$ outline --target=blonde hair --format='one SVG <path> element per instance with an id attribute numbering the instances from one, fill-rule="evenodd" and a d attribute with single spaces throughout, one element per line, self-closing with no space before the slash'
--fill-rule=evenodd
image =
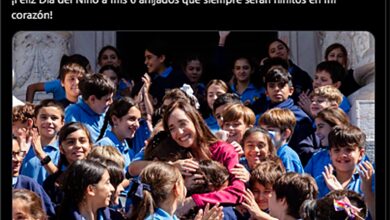
<path id="1" fill-rule="evenodd" d="M 135 197 L 133 200 L 133 206 L 130 212 L 128 219 L 133 220 L 143 220 L 148 216 L 154 214 L 154 210 L 169 197 L 173 193 L 175 185 L 178 183 L 184 187 L 184 181 L 182 176 L 179 170 L 175 166 L 165 163 L 156 161 L 152 163 L 142 170 L 140 174 L 139 179 L 141 183 L 143 188 L 142 193 L 142 199 Z M 145 189 L 144 185 L 149 186 Z M 129 191 L 132 192 L 133 188 Z M 133 184 L 134 186 L 139 184 Z"/>
<path id="2" fill-rule="evenodd" d="M 343 96 L 339 90 L 335 87 L 330 85 L 326 85 L 314 89 L 312 93 L 310 94 L 310 98 L 312 98 L 315 96 L 317 96 L 325 98 L 329 100 L 330 102 L 335 101 L 338 105 L 342 102 Z"/>
<path id="3" fill-rule="evenodd" d="M 87 159 L 99 159 L 103 161 L 103 162 L 106 161 L 110 160 L 113 161 L 118 164 L 121 168 L 122 169 L 124 169 L 125 165 L 125 161 L 123 156 L 119 151 L 119 150 L 112 146 L 96 146 L 94 147 L 93 147 L 89 154 L 88 153 Z"/>
<path id="4" fill-rule="evenodd" d="M 239 103 L 240 104 L 234 104 L 228 105 L 222 115 L 223 119 L 224 122 L 235 121 L 237 121 L 242 118 L 244 123 L 248 126 L 250 125 L 254 125 L 256 119 L 255 116 L 254 112 L 243 104 Z"/>

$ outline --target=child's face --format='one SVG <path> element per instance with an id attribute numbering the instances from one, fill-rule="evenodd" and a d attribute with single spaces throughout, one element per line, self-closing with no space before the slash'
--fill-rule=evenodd
<path id="1" fill-rule="evenodd" d="M 164 62 L 165 58 L 164 56 L 160 56 L 160 57 L 154 54 L 147 50 L 146 49 L 144 55 L 145 59 L 144 64 L 146 65 L 148 73 L 152 73 L 156 72 L 158 73 L 160 69 L 164 66 Z"/>
<path id="2" fill-rule="evenodd" d="M 272 192 L 272 185 L 270 184 L 266 184 L 264 187 L 264 185 L 257 182 L 256 181 L 252 187 L 252 191 L 256 202 L 260 208 L 260 209 L 264 210 L 268 209 L 269 205 L 269 199 L 271 198 Z"/>
<path id="3" fill-rule="evenodd" d="M 313 82 L 313 88 L 316 88 L 327 85 L 332 85 L 334 84 L 331 77 L 330 73 L 326 71 L 319 71 L 315 73 L 315 76 Z"/>
<path id="4" fill-rule="evenodd" d="M 328 140 L 328 135 L 330 132 L 332 128 L 329 124 L 325 122 L 321 119 L 319 118 L 315 118 L 316 130 L 316 132 L 315 132 L 318 138 L 320 139 L 321 145 L 325 147 L 329 145 Z"/>
<path id="5" fill-rule="evenodd" d="M 265 158 L 270 154 L 268 142 L 266 137 L 263 133 L 259 132 L 254 132 L 247 137 L 244 142 L 244 154 L 246 159 L 247 159 L 249 167 L 252 169 L 257 165 L 255 164 L 259 164 L 261 159 Z"/>
<path id="6" fill-rule="evenodd" d="M 40 109 L 36 118 L 36 125 L 41 136 L 47 138 L 51 138 L 55 137 L 58 132 L 62 127 L 64 124 L 63 113 L 59 108 L 52 106 L 48 107 L 43 107 Z"/>
<path id="7" fill-rule="evenodd" d="M 83 129 L 79 129 L 69 134 L 60 144 L 60 149 L 61 153 L 65 155 L 65 157 L 70 164 L 77 160 L 85 159 L 91 149 L 92 143 L 89 142 L 89 139 L 86 133 Z"/>
<path id="8" fill-rule="evenodd" d="M 115 193 L 115 190 L 113 186 L 110 182 L 110 177 L 108 171 L 106 170 L 103 174 L 100 180 L 97 184 L 94 184 L 94 197 L 93 199 L 97 206 L 98 207 L 107 207 L 110 205 L 111 195 Z"/>
<path id="9" fill-rule="evenodd" d="M 112 81 L 114 85 L 118 85 L 119 83 L 117 74 L 113 71 L 113 70 L 109 69 L 102 72 L 102 74 L 107 77 L 107 79 L 111 80 Z"/>
<path id="10" fill-rule="evenodd" d="M 112 65 L 118 67 L 120 66 L 121 62 L 121 60 L 120 60 L 115 52 L 115 51 L 108 49 L 103 52 L 103 53 L 99 63 L 100 66 L 108 65 Z"/>
<path id="11" fill-rule="evenodd" d="M 108 107 L 112 104 L 113 98 L 112 100 L 113 94 L 112 92 L 111 94 L 104 96 L 99 99 L 97 99 L 95 95 L 93 99 L 91 99 L 91 104 L 90 106 L 93 111 L 98 114 L 102 114 L 107 111 Z"/>
<path id="12" fill-rule="evenodd" d="M 188 117 L 184 111 L 178 108 L 174 109 L 176 110 L 173 110 L 168 119 L 168 123 L 169 131 L 174 141 L 181 146 L 185 148 L 189 148 L 193 146 L 194 145 L 197 138 L 197 135 L 196 130 L 194 124 L 190 118 Z"/>
<path id="13" fill-rule="evenodd" d="M 288 49 L 281 43 L 277 41 L 275 41 L 269 45 L 268 52 L 270 58 L 274 58 L 278 57 L 284 59 L 284 60 L 288 60 Z"/>
<path id="14" fill-rule="evenodd" d="M 217 99 L 219 95 L 225 94 L 226 92 L 221 86 L 214 84 L 210 86 L 209 87 L 207 91 L 207 102 L 210 109 L 213 109 L 213 105 L 215 100 Z"/>
<path id="15" fill-rule="evenodd" d="M 215 117 L 219 126 L 222 127 L 223 125 L 223 120 L 222 115 L 225 109 L 228 105 L 229 104 L 226 104 L 222 105 L 216 108 L 214 113 L 215 115 Z"/>
<path id="16" fill-rule="evenodd" d="M 344 54 L 340 48 L 335 48 L 329 53 L 327 57 L 326 56 L 327 61 L 336 61 L 340 63 L 345 69 L 347 65 L 347 59 L 346 54 Z"/>
<path id="17" fill-rule="evenodd" d="M 267 88 L 266 92 L 267 96 L 271 99 L 271 102 L 275 103 L 279 103 L 284 101 L 288 99 L 293 93 L 294 89 L 288 85 L 288 83 L 282 84 L 284 83 L 272 82 L 268 82 L 267 84 Z"/>
<path id="18" fill-rule="evenodd" d="M 12 219 L 17 219 L 30 220 L 34 220 L 34 219 L 31 213 L 28 212 L 28 206 L 26 201 L 18 198 L 17 199 L 13 199 L 12 204 Z"/>
<path id="19" fill-rule="evenodd" d="M 237 61 L 236 59 L 234 66 L 233 73 L 238 82 L 242 81 L 245 82 L 250 80 L 250 76 L 252 73 L 253 72 L 250 64 L 249 64 L 247 59 L 238 59 Z"/>
<path id="20" fill-rule="evenodd" d="M 111 199 L 111 203 L 114 205 L 119 205 L 119 200 L 121 192 L 125 191 L 124 190 L 123 186 L 121 185 L 123 184 L 118 184 L 118 185 L 115 190 L 115 193 L 112 194 Z"/>
<path id="21" fill-rule="evenodd" d="M 113 130 L 120 140 L 124 140 L 126 138 L 133 138 L 136 132 L 136 131 L 139 127 L 139 121 L 141 117 L 141 113 L 139 109 L 135 107 L 133 107 L 129 109 L 128 113 L 120 118 L 113 116 L 112 118 L 114 126 Z"/>
<path id="22" fill-rule="evenodd" d="M 280 219 L 280 216 L 284 215 L 285 213 L 286 208 L 285 201 L 284 199 L 277 199 L 275 191 L 272 191 L 271 195 L 269 199 L 269 205 L 268 203 L 269 209 L 269 214 L 274 217 Z"/>
<path id="23" fill-rule="evenodd" d="M 79 80 L 82 76 L 82 74 L 75 73 L 71 72 L 73 73 L 68 73 L 66 74 L 64 79 L 62 83 L 61 81 L 61 85 L 64 87 L 65 91 L 66 94 L 71 97 L 78 97 L 80 93 L 79 86 L 78 88 Z"/>
<path id="24" fill-rule="evenodd" d="M 332 163 L 332 164 L 337 172 L 352 172 L 355 170 L 355 166 L 360 162 L 364 153 L 364 149 L 361 149 L 357 146 L 353 147 L 349 146 L 344 146 L 346 147 L 331 147 L 330 150 L 330 155 Z"/>
<path id="25" fill-rule="evenodd" d="M 199 81 L 203 71 L 203 68 L 201 62 L 198 60 L 192 60 L 188 62 L 185 69 L 185 73 L 187 77 L 191 83 L 196 83 Z"/>
<path id="26" fill-rule="evenodd" d="M 333 103 L 329 101 L 329 99 L 319 96 L 313 96 L 311 100 L 310 109 L 312 115 L 315 116 L 322 110 L 326 108 L 331 107 Z"/>
<path id="27" fill-rule="evenodd" d="M 249 126 L 246 124 L 244 122 L 242 118 L 241 118 L 237 121 L 233 121 L 225 122 L 225 120 L 222 124 L 222 129 L 228 131 L 229 133 L 228 137 L 227 142 L 231 143 L 234 141 L 236 141 L 238 143 L 240 143 L 245 132 L 248 128 Z"/>
<path id="28" fill-rule="evenodd" d="M 18 176 L 19 174 L 19 173 L 23 159 L 26 153 L 26 151 L 22 151 L 22 150 L 17 140 L 13 139 L 12 142 L 12 172 L 14 177 Z"/>

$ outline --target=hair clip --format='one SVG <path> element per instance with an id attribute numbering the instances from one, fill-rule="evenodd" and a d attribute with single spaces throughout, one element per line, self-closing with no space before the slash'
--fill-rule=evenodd
<path id="1" fill-rule="evenodd" d="M 344 196 L 344 197 L 338 200 L 334 199 L 333 202 L 335 210 L 336 211 L 340 211 L 344 210 L 347 214 L 349 219 L 355 219 L 357 216 L 359 219 L 363 219 L 357 214 L 363 209 L 361 208 L 357 208 L 356 206 L 352 205 L 348 197 Z"/>
<path id="2" fill-rule="evenodd" d="M 195 102 L 195 108 L 198 109 L 199 109 L 200 105 L 197 99 L 194 94 L 194 92 L 190 85 L 186 84 L 182 84 L 184 85 L 179 89 L 186 93 L 187 96 Z"/>
<path id="3" fill-rule="evenodd" d="M 132 188 L 134 189 L 135 187 L 135 190 L 131 190 L 131 196 L 134 197 L 138 198 L 142 200 L 143 198 L 143 190 L 148 190 L 146 191 L 152 192 L 151 190 L 151 186 L 149 184 L 143 183 L 138 179 L 134 179 L 132 180 L 133 184 Z"/>

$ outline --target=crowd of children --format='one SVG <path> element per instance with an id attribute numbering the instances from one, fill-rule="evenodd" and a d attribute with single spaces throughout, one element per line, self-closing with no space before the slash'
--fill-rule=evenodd
<path id="1" fill-rule="evenodd" d="M 313 78 L 291 61 L 288 44 L 277 38 L 268 44 L 267 57 L 257 64 L 250 58 L 238 55 L 234 60 L 231 72 L 205 83 L 201 77 L 205 72 L 202 59 L 197 56 L 187 57 L 182 65 L 173 65 L 167 45 L 157 40 L 145 48 L 144 55 L 147 72 L 137 86 L 121 69 L 122 59 L 117 48 L 110 46 L 102 48 L 98 57 L 99 72 L 92 73 L 89 61 L 82 55 L 63 56 L 57 81 L 33 83 L 26 92 L 27 103 L 13 107 L 12 126 L 13 139 L 12 154 L 13 191 L 12 192 L 13 219 L 84 219 L 88 220 L 113 219 L 185 219 L 208 220 L 235 219 L 305 219 L 375 219 L 375 168 L 365 153 L 366 136 L 361 129 L 349 123 L 348 114 L 350 105 L 343 91 L 352 90 L 346 86 L 346 49 L 340 44 L 331 45 L 325 56 L 326 60 L 318 64 Z M 38 105 L 33 105 L 35 91 L 53 92 L 53 99 L 42 100 Z M 220 32 L 219 47 L 223 47 L 230 32 Z"/>

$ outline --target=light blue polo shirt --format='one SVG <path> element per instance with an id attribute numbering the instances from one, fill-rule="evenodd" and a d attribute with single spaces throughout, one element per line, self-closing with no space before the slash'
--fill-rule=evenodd
<path id="1" fill-rule="evenodd" d="M 220 130 L 220 128 L 216 119 L 211 113 L 210 116 L 207 118 L 205 120 L 206 123 L 211 132 L 214 134 L 218 131 Z"/>
<path id="2" fill-rule="evenodd" d="M 66 98 L 65 89 L 62 87 L 60 79 L 55 79 L 57 80 L 53 80 L 45 82 L 44 83 L 44 89 L 46 93 L 53 93 L 53 99 L 59 101 Z"/>
<path id="3" fill-rule="evenodd" d="M 242 94 L 239 94 L 236 89 L 236 85 L 231 85 L 230 87 L 233 92 L 240 96 L 241 101 L 244 103 L 252 104 L 257 100 L 263 95 L 265 94 L 265 88 L 262 87 L 258 89 L 252 83 L 251 82 L 245 90 L 244 90 Z"/>
<path id="4" fill-rule="evenodd" d="M 171 215 L 162 209 L 161 208 L 157 208 L 153 214 L 148 216 L 148 217 L 145 218 L 145 220 L 179 220 L 176 215 L 171 216 Z"/>
<path id="5" fill-rule="evenodd" d="M 351 179 L 347 186 L 344 188 L 346 189 L 354 191 L 358 193 L 363 196 L 365 196 L 364 195 L 361 189 L 362 180 L 359 175 L 357 169 L 356 170 L 354 174 L 353 173 Z M 319 199 L 323 197 L 330 192 L 329 188 L 326 185 L 326 183 L 322 174 L 315 178 L 318 188 L 319 191 L 317 199 Z M 372 188 L 372 192 L 375 192 L 375 174 L 373 174 L 371 188 Z M 334 170 L 334 175 L 336 175 L 336 173 Z"/>
<path id="6" fill-rule="evenodd" d="M 49 174 L 41 163 L 40 159 L 36 156 L 34 151 L 33 146 L 31 146 L 22 163 L 21 170 L 21 174 L 29 177 L 33 179 L 39 183 L 41 186 L 43 182 L 49 175 Z M 47 145 L 43 147 L 43 151 L 49 156 L 54 164 L 57 165 L 60 157 L 60 153 L 58 140 L 57 140 L 51 145 Z"/>
<path id="7" fill-rule="evenodd" d="M 65 110 L 65 123 L 74 122 L 80 122 L 84 124 L 89 131 L 93 142 L 94 144 L 98 138 L 102 127 L 103 127 L 104 121 L 105 113 L 101 114 L 100 115 L 93 111 L 82 98 L 79 98 L 77 102 L 77 103 L 69 105 Z"/>
<path id="8" fill-rule="evenodd" d="M 286 170 L 286 172 L 293 172 L 300 173 L 304 173 L 304 170 L 298 155 L 292 148 L 287 145 L 289 144 L 283 144 L 277 151 L 277 156 L 281 159 Z"/>

